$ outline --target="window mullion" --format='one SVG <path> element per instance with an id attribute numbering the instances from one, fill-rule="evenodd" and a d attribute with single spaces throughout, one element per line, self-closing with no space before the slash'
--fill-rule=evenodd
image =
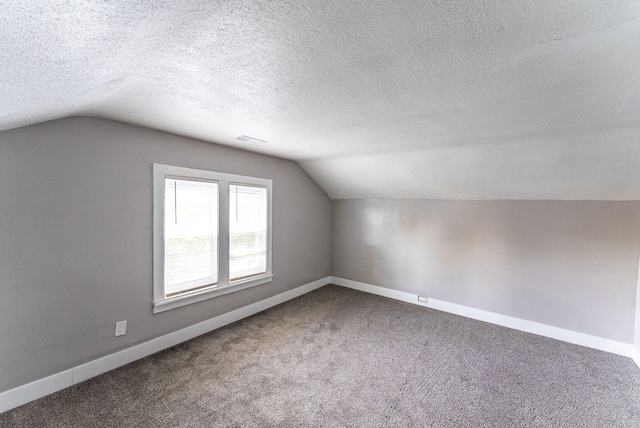
<path id="1" fill-rule="evenodd" d="M 218 282 L 221 286 L 229 284 L 229 217 L 230 185 L 229 181 L 220 180 L 219 183 L 219 235 L 218 272 L 219 277 Z"/>

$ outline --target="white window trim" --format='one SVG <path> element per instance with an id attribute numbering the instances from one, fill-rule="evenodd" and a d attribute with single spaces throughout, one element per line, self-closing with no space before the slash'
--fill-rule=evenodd
<path id="1" fill-rule="evenodd" d="M 153 313 L 157 313 L 267 283 L 272 281 L 272 180 L 268 179 L 158 164 L 153 164 Z M 218 281 L 216 287 L 198 290 L 169 298 L 165 298 L 164 277 L 164 218 L 165 178 L 214 181 L 218 183 L 218 225 L 219 229 L 218 238 Z M 251 185 L 265 187 L 267 191 L 267 264 L 265 274 L 241 280 L 229 282 L 229 188 L 230 184 Z"/>

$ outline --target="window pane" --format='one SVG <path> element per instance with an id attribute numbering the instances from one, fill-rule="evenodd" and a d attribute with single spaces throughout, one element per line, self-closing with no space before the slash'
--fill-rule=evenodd
<path id="1" fill-rule="evenodd" d="M 165 249 L 165 295 L 170 295 L 217 283 L 218 269 L 217 253 L 218 249 L 218 219 L 217 208 L 218 190 L 217 183 L 209 182 L 165 178 L 165 225 L 164 229 Z"/>
<path id="2" fill-rule="evenodd" d="M 231 281 L 266 273 L 267 259 L 267 189 L 262 187 L 230 185 L 230 216 L 229 221 L 230 243 L 229 268 Z"/>

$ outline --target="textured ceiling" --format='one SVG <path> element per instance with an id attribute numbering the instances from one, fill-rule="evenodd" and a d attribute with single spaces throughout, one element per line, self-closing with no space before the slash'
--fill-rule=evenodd
<path id="1" fill-rule="evenodd" d="M 89 115 L 109 118 L 297 160 L 332 198 L 560 199 L 640 200 L 640 1 L 565 0 L 517 1 L 294 1 L 124 1 L 0 0 L 0 130 L 72 115 Z M 243 143 L 232 138 L 244 134 L 268 141 L 263 144 Z"/>

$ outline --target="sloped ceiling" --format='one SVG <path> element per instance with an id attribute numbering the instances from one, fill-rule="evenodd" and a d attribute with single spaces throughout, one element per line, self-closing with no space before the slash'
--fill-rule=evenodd
<path id="1" fill-rule="evenodd" d="M 334 198 L 551 199 L 640 200 L 640 1 L 563 0 L 517 1 L 294 1 L 187 0 L 127 1 L 0 0 L 0 130 L 72 115 L 88 115 L 109 118 L 296 160 Z M 268 143 L 244 143 L 232 138 L 245 133 Z"/>

